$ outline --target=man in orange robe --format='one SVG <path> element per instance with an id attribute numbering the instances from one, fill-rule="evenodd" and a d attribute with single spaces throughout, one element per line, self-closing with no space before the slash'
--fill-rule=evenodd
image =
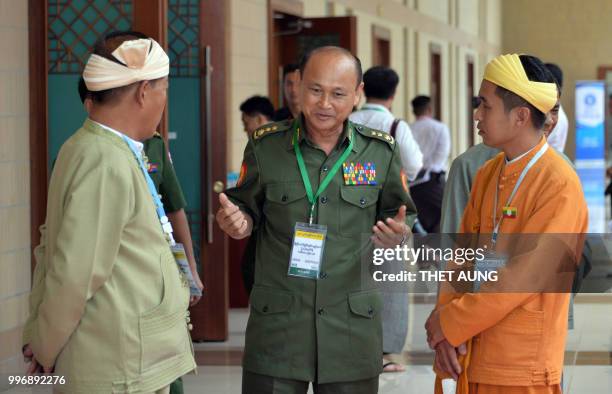
<path id="1" fill-rule="evenodd" d="M 567 331 L 569 292 L 549 292 L 528 288 L 525 282 L 549 281 L 548 270 L 564 258 L 577 262 L 581 252 L 581 235 L 587 231 L 587 208 L 580 183 L 575 172 L 565 160 L 547 145 L 542 129 L 548 112 L 553 108 L 557 99 L 557 88 L 542 62 L 533 56 L 504 55 L 496 58 L 487 65 L 479 94 L 482 102 L 474 115 L 484 144 L 503 150 L 478 171 L 462 220 L 460 232 L 487 235 L 490 241 L 493 233 L 500 233 L 499 241 L 506 234 L 541 234 L 537 240 L 555 239 L 559 242 L 552 247 L 541 246 L 514 265 L 514 271 L 489 292 L 469 293 L 457 294 L 441 291 L 437 305 L 426 324 L 429 346 L 436 350 L 435 370 L 437 375 L 436 394 L 442 393 L 441 379 L 452 378 L 458 380 L 456 393 L 465 394 L 561 393 L 560 383 Z M 511 287 L 523 286 L 522 292 L 505 291 L 509 282 Z"/>

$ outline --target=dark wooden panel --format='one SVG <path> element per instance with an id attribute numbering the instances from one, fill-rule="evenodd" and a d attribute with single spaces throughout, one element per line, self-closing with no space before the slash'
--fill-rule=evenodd
<path id="1" fill-rule="evenodd" d="M 47 101 L 47 66 L 48 62 L 47 53 L 47 5 L 45 0 L 29 0 L 28 7 L 29 39 L 29 108 L 30 164 L 31 244 L 32 251 L 40 240 L 40 234 L 38 228 L 45 222 L 48 182 L 48 135 L 47 130 L 48 124 Z M 35 261 L 32 253 L 31 266 L 34 271 Z"/>
<path id="2" fill-rule="evenodd" d="M 229 37 L 226 33 L 228 22 L 227 1 L 202 0 L 200 11 L 200 40 L 202 47 L 211 46 L 212 72 L 211 99 L 212 158 L 206 157 L 207 147 L 205 133 L 206 122 L 205 109 L 206 102 L 204 77 L 202 80 L 201 109 L 202 140 L 201 155 L 202 174 L 206 174 L 206 165 L 212 165 L 212 180 L 202 180 L 202 207 L 208 207 L 207 195 L 215 180 L 226 182 L 227 107 L 229 79 L 227 73 L 227 52 Z M 213 198 L 212 202 L 213 212 L 202 211 L 202 238 L 201 259 L 205 294 L 201 301 L 191 311 L 193 325 L 192 338 L 196 340 L 224 341 L 228 336 L 228 317 L 229 301 L 228 280 L 227 237 L 215 223 L 212 228 L 213 244 L 208 243 L 208 214 L 214 214 L 219 208 L 217 193 L 212 193 Z M 200 62 L 205 68 L 205 61 Z"/>

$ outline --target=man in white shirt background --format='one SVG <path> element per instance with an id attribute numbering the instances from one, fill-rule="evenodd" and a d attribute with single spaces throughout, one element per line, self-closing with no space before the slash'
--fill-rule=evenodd
<path id="1" fill-rule="evenodd" d="M 568 131 L 568 119 L 561 105 L 559 106 L 558 113 L 558 120 L 556 125 L 550 133 L 547 139 L 548 144 L 563 154 L 566 143 Z M 563 85 L 563 74 L 561 69 L 557 64 L 551 63 L 546 63 L 545 65 L 548 70 L 553 76 L 561 92 Z"/>
<path id="2" fill-rule="evenodd" d="M 415 179 L 423 164 L 423 156 L 409 126 L 405 121 L 395 118 L 391 110 L 399 80 L 398 74 L 390 68 L 380 66 L 376 66 L 367 70 L 363 76 L 366 104 L 359 110 L 350 115 L 350 120 L 355 123 L 362 124 L 370 128 L 390 133 L 396 139 L 400 152 L 403 170 L 409 180 Z M 395 130 L 391 131 L 395 124 Z"/>
<path id="3" fill-rule="evenodd" d="M 403 171 L 409 180 L 415 179 L 422 166 L 423 157 L 408 125 L 404 120 L 394 117 L 391 110 L 399 80 L 398 74 L 390 68 L 380 66 L 376 66 L 367 70 L 363 75 L 364 91 L 366 98 L 366 104 L 358 111 L 351 114 L 350 119 L 354 123 L 362 124 L 372 129 L 378 130 L 389 133 L 396 139 L 401 159 Z M 406 367 L 399 362 L 399 357 L 395 356 L 402 353 L 404 346 L 408 328 L 408 298 L 406 293 L 382 291 L 383 303 L 382 321 L 383 331 L 383 372 L 404 372 Z M 392 270 L 385 273 L 393 274 L 398 272 Z M 396 267 L 402 267 L 401 263 Z"/>
<path id="4" fill-rule="evenodd" d="M 442 202 L 448 158 L 450 151 L 450 133 L 448 127 L 432 117 L 431 99 L 427 96 L 417 96 L 411 102 L 416 121 L 410 125 L 414 137 L 423 155 L 423 167 L 415 180 L 411 182 L 410 189 L 411 195 L 417 207 L 419 221 L 428 233 L 435 233 L 439 232 Z"/>

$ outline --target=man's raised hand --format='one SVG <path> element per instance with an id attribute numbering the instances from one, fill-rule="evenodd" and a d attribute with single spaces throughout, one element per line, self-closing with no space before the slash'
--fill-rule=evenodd
<path id="1" fill-rule="evenodd" d="M 252 227 L 252 221 L 249 215 L 241 211 L 237 205 L 233 204 L 225 194 L 220 192 L 219 197 L 220 207 L 216 215 L 217 222 L 222 230 L 231 237 L 235 239 L 241 239 L 250 235 Z"/>

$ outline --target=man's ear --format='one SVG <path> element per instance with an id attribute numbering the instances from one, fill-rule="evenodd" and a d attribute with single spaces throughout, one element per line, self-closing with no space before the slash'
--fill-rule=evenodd
<path id="1" fill-rule="evenodd" d="M 356 93 L 353 105 L 355 107 L 359 104 L 363 95 L 364 82 L 363 81 L 357 86 L 356 91 Z"/>
<path id="2" fill-rule="evenodd" d="M 135 92 L 137 102 L 141 107 L 144 106 L 146 97 L 150 88 L 151 88 L 151 85 L 149 81 L 143 81 L 138 84 L 138 85 Z"/>
<path id="3" fill-rule="evenodd" d="M 529 108 L 522 106 L 518 107 L 517 107 L 513 110 L 515 118 L 515 122 L 517 126 L 521 127 L 525 127 L 531 120 L 531 112 Z"/>

